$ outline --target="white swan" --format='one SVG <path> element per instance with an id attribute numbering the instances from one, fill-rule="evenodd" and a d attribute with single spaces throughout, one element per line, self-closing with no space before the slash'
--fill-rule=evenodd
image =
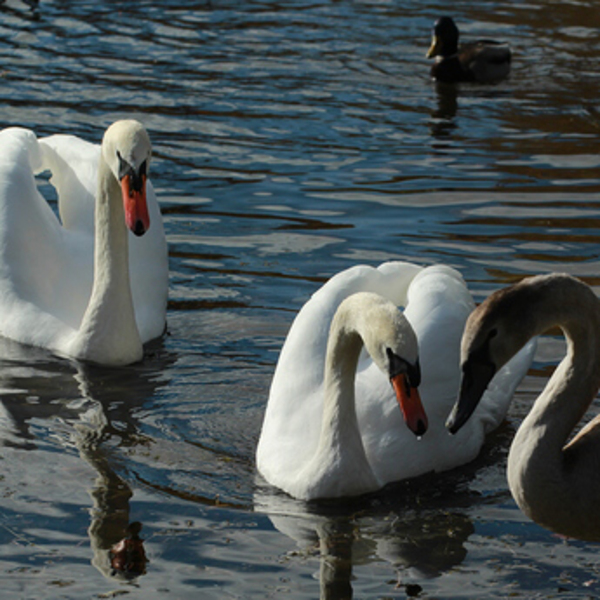
<path id="1" fill-rule="evenodd" d="M 524 279 L 521 283 L 493 293 L 469 318 L 462 343 L 462 368 L 464 373 L 459 398 L 447 424 L 452 433 L 465 426 L 495 370 L 501 367 L 532 336 L 540 334 L 555 326 L 561 327 L 567 341 L 567 352 L 515 435 L 508 457 L 508 483 L 516 502 L 526 515 L 541 525 L 563 535 L 591 541 L 600 541 L 600 416 L 594 419 L 569 441 L 571 434 L 600 388 L 600 302 L 591 289 L 582 282 L 568 275 L 551 274 Z"/>
<path id="2" fill-rule="evenodd" d="M 18 127 L 0 131 L 0 316 L 0 334 L 22 343 L 47 348 L 61 355 L 108 365 L 128 364 L 142 359 L 142 343 L 161 335 L 164 330 L 168 282 L 167 248 L 158 203 L 146 175 L 151 152 L 150 140 L 143 126 L 135 120 L 115 122 L 105 133 L 101 148 L 72 136 L 59 135 L 38 140 L 33 132 Z M 38 191 L 34 174 L 50 169 L 58 195 L 60 221 Z"/>
<path id="3" fill-rule="evenodd" d="M 258 472 L 271 484 L 300 499 L 351 496 L 373 491 L 390 482 L 433 471 L 445 470 L 472 460 L 480 450 L 486 432 L 497 426 L 504 417 L 511 395 L 530 364 L 533 348 L 529 347 L 499 374 L 467 430 L 453 438 L 444 428 L 444 420 L 456 396 L 459 383 L 459 347 L 464 324 L 474 305 L 460 273 L 448 267 L 438 266 L 424 268 L 407 263 L 389 262 L 378 267 L 358 266 L 339 273 L 326 283 L 303 307 L 294 321 L 281 352 L 273 379 L 256 456 Z M 419 439 L 407 427 L 397 406 L 387 370 L 387 347 L 415 369 L 418 352 L 410 329 L 416 333 L 421 371 L 420 395 L 429 421 L 428 431 Z M 344 300 L 358 292 L 377 294 L 395 305 L 405 306 L 404 318 L 398 310 L 388 323 L 398 322 L 397 327 L 379 325 L 379 332 L 371 328 L 369 321 L 359 314 L 359 323 L 353 322 L 351 309 L 336 317 L 337 324 L 331 325 L 337 310 Z M 363 351 L 356 367 L 357 338 L 349 332 L 358 329 L 372 357 Z M 419 407 L 412 411 L 412 427 L 418 431 Z M 350 351 L 335 342 L 354 337 Z M 337 356 L 325 355 L 330 336 L 330 348 L 338 348 Z M 354 305 L 365 312 L 367 300 L 361 300 Z"/>

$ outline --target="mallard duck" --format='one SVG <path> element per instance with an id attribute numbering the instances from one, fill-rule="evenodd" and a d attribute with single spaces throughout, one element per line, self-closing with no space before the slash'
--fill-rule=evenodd
<path id="1" fill-rule="evenodd" d="M 481 40 L 458 46 L 459 31 L 452 18 L 444 16 L 439 19 L 434 23 L 431 46 L 426 54 L 427 58 L 435 57 L 436 61 L 431 70 L 432 77 L 438 81 L 445 83 L 464 82 L 495 83 L 509 75 L 511 59 L 511 50 L 507 43 L 490 40 Z"/>

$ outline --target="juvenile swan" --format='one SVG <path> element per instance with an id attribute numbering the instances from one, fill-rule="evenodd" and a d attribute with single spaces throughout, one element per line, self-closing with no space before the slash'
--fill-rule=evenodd
<path id="1" fill-rule="evenodd" d="M 462 342 L 461 355 L 463 374 L 459 398 L 448 421 L 450 432 L 457 432 L 467 421 L 474 410 L 494 373 L 530 338 L 556 326 L 561 328 L 567 340 L 567 352 L 515 435 L 508 458 L 508 483 L 515 501 L 527 516 L 544 527 L 563 535 L 591 541 L 600 541 L 600 418 L 594 419 L 569 441 L 569 437 L 595 396 L 600 386 L 600 302 L 590 288 L 579 280 L 565 274 L 551 274 L 526 279 L 513 286 L 494 293 L 474 311 L 468 321 Z"/>

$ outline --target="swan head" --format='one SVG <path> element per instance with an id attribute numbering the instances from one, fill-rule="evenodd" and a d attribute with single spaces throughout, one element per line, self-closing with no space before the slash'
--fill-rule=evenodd
<path id="1" fill-rule="evenodd" d="M 530 302 L 534 290 L 530 283 L 539 278 L 529 278 L 517 284 L 494 292 L 472 312 L 467 320 L 461 343 L 461 369 L 462 373 L 459 395 L 446 424 L 451 433 L 456 433 L 466 422 L 473 413 L 496 372 L 503 367 L 530 338 L 533 316 L 522 309 Z"/>
<path id="2" fill-rule="evenodd" d="M 340 307 L 347 305 L 356 316 L 357 331 L 360 336 L 367 351 L 380 370 L 387 375 L 393 388 L 407 426 L 419 437 L 427 431 L 428 421 L 418 392 L 421 376 L 418 355 L 418 342 L 414 330 L 404 315 L 394 303 L 376 294 L 361 292 L 346 299 Z"/>
<path id="3" fill-rule="evenodd" d="M 143 125 L 136 120 L 121 120 L 112 124 L 105 132 L 102 144 L 102 156 L 113 174 L 120 184 L 125 214 L 126 225 L 136 236 L 141 236 L 148 230 L 150 223 L 146 199 L 146 183 L 151 155 L 151 143 L 147 132 Z"/>

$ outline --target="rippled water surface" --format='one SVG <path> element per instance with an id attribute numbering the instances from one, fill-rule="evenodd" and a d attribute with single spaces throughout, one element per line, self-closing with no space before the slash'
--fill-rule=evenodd
<path id="1" fill-rule="evenodd" d="M 461 271 L 478 301 L 498 287 L 532 273 L 567 271 L 600 288 L 599 113 L 600 14 L 594 1 L 454 2 L 452 9 L 464 35 L 509 40 L 515 53 L 511 78 L 497 86 L 438 87 L 430 81 L 426 52 L 434 19 L 449 8 L 445 3 L 408 1 L 141 1 L 137 2 L 41 0 L 38 7 L 10 0 L 0 5 L 0 126 L 28 126 L 41 135 L 64 131 L 98 142 L 107 124 L 129 115 L 144 121 L 155 145 L 151 175 L 161 201 L 170 251 L 170 294 L 167 335 L 148 347 L 144 363 L 118 371 L 87 367 L 5 342 L 0 367 L 0 596 L 14 598 L 307 598 L 567 598 L 600 596 L 597 545 L 562 540 L 530 522 L 516 507 L 505 485 L 505 459 L 515 428 L 564 350 L 560 338 L 543 338 L 534 368 L 521 386 L 506 423 L 490 437 L 478 461 L 447 474 L 399 484 L 360 501 L 311 506 L 292 501 L 256 480 L 254 453 L 274 365 L 294 314 L 327 277 L 358 262 L 376 265 L 390 259 L 451 264 Z M 131 521 L 140 521 L 148 560 L 145 575 L 126 582 L 111 574 L 107 551 Z"/>

